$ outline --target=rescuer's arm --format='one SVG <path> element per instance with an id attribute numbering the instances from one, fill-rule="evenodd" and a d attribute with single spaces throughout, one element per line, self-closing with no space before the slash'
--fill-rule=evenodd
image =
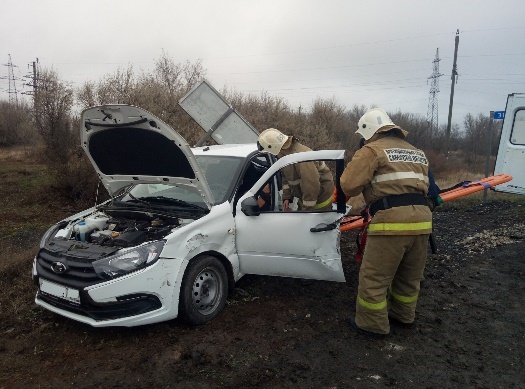
<path id="1" fill-rule="evenodd" d="M 364 147 L 358 150 L 357 150 L 352 159 L 346 167 L 340 178 L 341 187 L 346 195 L 352 197 L 359 195 L 363 190 L 366 185 L 370 183 L 374 175 L 376 168 L 375 163 L 376 157 L 373 151 L 369 147 Z"/>
<path id="2" fill-rule="evenodd" d="M 263 210 L 269 210 L 269 208 L 271 204 L 271 198 L 270 185 L 268 184 L 267 183 L 259 193 L 257 200 L 259 207 Z"/>
<path id="3" fill-rule="evenodd" d="M 291 211 L 291 207 L 290 209 L 289 204 L 293 199 L 293 196 L 292 196 L 289 184 L 283 171 L 281 175 L 282 179 L 282 185 L 283 193 L 282 197 L 283 201 L 283 210 L 286 211 Z"/>
<path id="4" fill-rule="evenodd" d="M 429 184 L 428 195 L 432 200 L 435 207 L 443 203 L 443 201 L 439 195 L 440 191 L 440 189 L 436 183 L 433 175 L 430 169 L 428 171 Z"/>
<path id="5" fill-rule="evenodd" d="M 320 191 L 320 180 L 318 171 L 316 166 L 314 162 L 305 162 L 297 164 L 297 169 L 301 178 L 301 182 L 300 184 L 302 195 L 302 210 L 315 210 L 315 208 Z"/>

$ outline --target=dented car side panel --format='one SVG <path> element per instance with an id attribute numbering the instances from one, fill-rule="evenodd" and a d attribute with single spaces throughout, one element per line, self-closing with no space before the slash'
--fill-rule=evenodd
<path id="1" fill-rule="evenodd" d="M 262 214 L 256 217 L 245 216 L 241 211 L 236 217 L 237 229 L 237 245 L 241 266 L 241 273 L 316 279 L 345 282 L 341 261 L 341 257 L 338 243 L 340 232 L 339 228 L 316 233 L 310 231 L 310 228 L 323 224 L 332 224 L 339 218 L 339 214 L 330 212 L 318 213 L 310 213 L 288 212 Z"/>
<path id="2" fill-rule="evenodd" d="M 336 212 L 266 212 L 256 216 L 247 216 L 242 212 L 241 207 L 242 200 L 255 195 L 267 181 L 283 167 L 290 164 L 315 160 L 340 160 L 344 158 L 344 151 L 338 150 L 326 150 L 293 154 L 279 160 L 269 169 L 241 199 L 237 205 L 235 221 L 237 230 L 236 243 L 242 273 L 281 276 L 345 282 L 339 245 L 340 231 L 337 223 L 343 214 Z M 326 231 L 312 232 L 311 228 L 320 228 L 330 226 Z"/>

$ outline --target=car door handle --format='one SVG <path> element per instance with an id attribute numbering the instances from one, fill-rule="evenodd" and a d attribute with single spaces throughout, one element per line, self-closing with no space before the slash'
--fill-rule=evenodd
<path id="1" fill-rule="evenodd" d="M 311 228 L 310 231 L 311 232 L 318 232 L 329 231 L 337 228 L 337 224 L 335 223 L 326 224 L 322 223 L 324 224 L 320 224 L 316 227 Z"/>

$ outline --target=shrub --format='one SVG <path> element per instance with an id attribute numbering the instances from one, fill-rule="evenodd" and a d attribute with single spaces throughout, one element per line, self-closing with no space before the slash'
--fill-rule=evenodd
<path id="1" fill-rule="evenodd" d="M 0 101 L 0 146 L 6 147 L 20 145 L 34 144 L 36 140 L 36 130 L 32 121 L 32 116 L 31 109 L 27 103 L 21 102 L 15 105 L 5 101 Z"/>

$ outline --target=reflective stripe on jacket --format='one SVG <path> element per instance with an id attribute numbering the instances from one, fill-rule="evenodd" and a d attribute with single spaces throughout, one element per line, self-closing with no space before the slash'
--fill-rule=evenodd
<path id="1" fill-rule="evenodd" d="M 282 168 L 283 188 L 283 200 L 293 200 L 294 197 L 298 197 L 301 210 L 313 210 L 323 208 L 331 204 L 334 190 L 333 176 L 327 165 L 322 161 L 313 161 L 293 164 Z M 301 144 L 295 138 L 288 149 L 283 149 L 282 154 L 287 155 L 302 152 L 311 151 L 311 149 Z"/>
<path id="2" fill-rule="evenodd" d="M 428 161 L 424 153 L 396 135 L 380 133 L 374 136 L 370 141 L 357 151 L 341 176 L 341 186 L 346 195 L 353 197 L 363 193 L 366 204 L 369 205 L 386 196 L 410 193 L 419 193 L 425 196 L 429 189 L 428 168 Z M 427 205 L 407 205 L 378 211 L 371 220 L 368 229 L 369 235 L 415 235 L 432 233 L 432 213 Z"/>

